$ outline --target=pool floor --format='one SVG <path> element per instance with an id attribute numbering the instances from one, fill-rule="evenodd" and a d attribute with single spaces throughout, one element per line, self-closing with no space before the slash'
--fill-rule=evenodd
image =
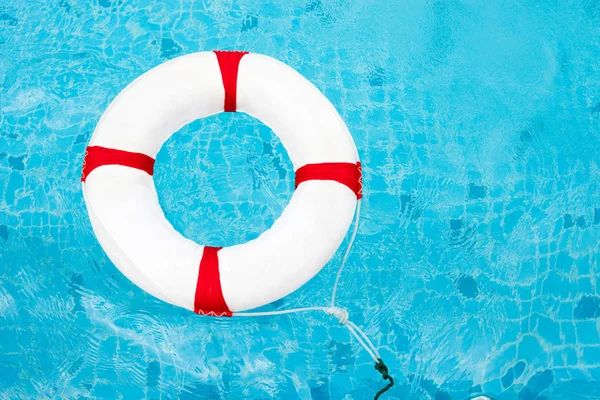
<path id="1" fill-rule="evenodd" d="M 381 399 L 464 399 L 485 393 L 498 399 L 600 399 L 600 1 L 418 1 L 328 0 L 256 1 L 54 0 L 39 2 L 0 0 L 0 398 L 127 399 L 370 399 L 384 384 L 368 355 L 334 319 L 318 313 L 244 320 L 206 318 L 164 303 L 139 290 L 112 265 L 94 237 L 82 197 L 80 176 L 84 150 L 100 117 L 112 99 L 137 76 L 164 61 L 190 52 L 234 49 L 266 54 L 294 67 L 327 95 L 347 124 L 358 146 L 364 173 L 364 197 L 358 235 L 339 288 L 338 301 L 378 347 L 397 384 Z M 227 246 L 253 239 L 271 226 L 292 196 L 294 172 L 285 150 L 269 128 L 245 114 L 221 114 L 187 125 L 165 144 L 157 158 L 155 177 L 160 202 L 169 221 L 184 235 L 206 245 Z M 279 309 L 327 303 L 344 245 L 333 260 L 307 286 L 266 308 Z"/>

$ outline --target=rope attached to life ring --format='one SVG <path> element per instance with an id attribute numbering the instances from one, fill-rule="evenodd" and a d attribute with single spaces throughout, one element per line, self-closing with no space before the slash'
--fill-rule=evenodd
<path id="1" fill-rule="evenodd" d="M 361 201 L 357 201 L 357 207 L 353 230 L 351 237 L 336 276 L 333 288 L 331 301 L 329 307 L 318 306 L 283 310 L 260 312 L 233 312 L 231 317 L 255 317 L 281 315 L 295 313 L 310 311 L 321 311 L 337 318 L 340 324 L 346 327 L 359 343 L 368 353 L 375 363 L 374 368 L 381 374 L 383 379 L 390 382 L 376 393 L 374 400 L 378 400 L 383 393 L 387 391 L 394 385 L 394 381 L 380 355 L 377 349 L 362 330 L 355 324 L 349 320 L 349 314 L 346 309 L 335 306 L 335 298 L 341 274 L 346 262 L 357 233 L 360 216 L 360 209 Z"/>

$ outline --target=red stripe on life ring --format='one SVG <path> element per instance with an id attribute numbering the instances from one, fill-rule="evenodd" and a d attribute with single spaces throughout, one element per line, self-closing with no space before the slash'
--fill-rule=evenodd
<path id="1" fill-rule="evenodd" d="M 89 174 L 95 169 L 104 165 L 119 165 L 139 169 L 146 172 L 150 175 L 153 175 L 153 172 L 155 160 L 151 157 L 142 153 L 137 153 L 114 149 L 97 146 L 89 146 L 86 150 L 83 163 L 81 182 L 84 182 Z"/>
<path id="2" fill-rule="evenodd" d="M 348 187 L 354 192 L 358 199 L 362 199 L 362 169 L 360 161 L 355 164 L 351 163 L 340 162 L 338 163 L 329 163 L 307 164 L 300 168 L 296 171 L 295 184 L 296 189 L 302 182 L 313 180 L 329 180 L 338 182 Z"/>
<path id="3" fill-rule="evenodd" d="M 226 316 L 230 317 L 232 314 L 227 305 L 223 296 L 220 279 L 218 253 L 221 247 L 211 247 L 205 246 L 200 264 L 195 296 L 194 308 L 194 312 L 202 315 L 213 316 Z"/>
<path id="4" fill-rule="evenodd" d="M 237 81 L 239 65 L 241 58 L 248 52 L 236 51 L 214 51 L 217 57 L 221 73 L 225 93 L 224 106 L 224 112 L 236 112 Z"/>

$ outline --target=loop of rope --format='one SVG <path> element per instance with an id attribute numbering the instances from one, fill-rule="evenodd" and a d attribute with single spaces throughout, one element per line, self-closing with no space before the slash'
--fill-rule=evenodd
<path id="1" fill-rule="evenodd" d="M 341 325 L 347 328 L 350 333 L 367 352 L 375 363 L 375 369 L 380 372 L 384 380 L 389 380 L 388 384 L 376 393 L 374 400 L 377 400 L 382 394 L 390 389 L 394 384 L 394 380 L 389 374 L 388 368 L 384 363 L 377 349 L 362 330 L 355 324 L 349 320 L 349 314 L 346 309 L 335 306 L 335 299 L 340 278 L 343 269 L 348 258 L 357 233 L 360 215 L 360 209 L 361 201 L 357 201 L 357 207 L 353 229 L 351 237 L 336 276 L 333 287 L 331 301 L 329 307 L 321 307 L 317 306 L 283 310 L 259 312 L 236 312 L 232 313 L 232 317 L 252 317 L 280 315 L 310 311 L 322 311 L 328 315 L 336 317 Z"/>

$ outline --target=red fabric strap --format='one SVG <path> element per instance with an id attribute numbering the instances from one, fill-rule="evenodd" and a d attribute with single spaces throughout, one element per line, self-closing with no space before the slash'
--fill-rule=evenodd
<path id="1" fill-rule="evenodd" d="M 241 59 L 248 52 L 234 51 L 214 51 L 217 57 L 222 77 L 223 84 L 225 92 L 224 109 L 225 112 L 236 112 L 236 107 L 237 82 L 239 63 Z"/>
<path id="2" fill-rule="evenodd" d="M 311 180 L 330 180 L 338 182 L 350 188 L 356 195 L 358 200 L 362 198 L 362 170 L 361 163 L 357 162 L 356 164 L 340 162 L 338 163 L 329 163 L 307 164 L 300 168 L 296 171 L 295 186 L 296 188 L 303 182 Z"/>
<path id="3" fill-rule="evenodd" d="M 84 183 L 89 174 L 95 169 L 104 165 L 120 165 L 138 169 L 146 172 L 151 176 L 153 173 L 155 159 L 143 153 L 137 153 L 114 149 L 97 146 L 91 146 L 86 148 L 81 179 Z"/>
<path id="4" fill-rule="evenodd" d="M 194 311 L 199 314 L 213 316 L 226 316 L 230 317 L 232 314 L 227 305 L 224 299 L 221 287 L 219 268 L 218 252 L 222 247 L 211 247 L 205 246 L 200 264 L 195 296 Z"/>

